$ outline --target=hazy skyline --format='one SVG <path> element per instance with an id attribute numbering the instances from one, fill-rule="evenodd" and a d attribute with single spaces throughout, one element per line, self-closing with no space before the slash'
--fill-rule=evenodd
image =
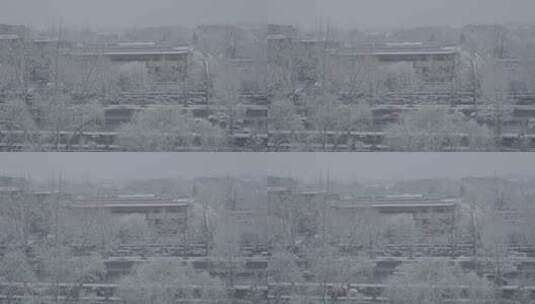
<path id="1" fill-rule="evenodd" d="M 8 175 L 42 180 L 58 178 L 80 180 L 106 180 L 167 178 L 183 177 L 190 178 L 205 176 L 259 176 L 274 175 L 295 177 L 306 180 L 314 180 L 321 176 L 329 175 L 332 179 L 347 180 L 446 178 L 457 178 L 471 176 L 535 176 L 535 153 L 310 153 L 0 153 L 0 175 Z"/>
<path id="2" fill-rule="evenodd" d="M 193 25 L 209 23 L 262 23 L 269 22 L 311 26 L 320 22 L 328 22 L 335 26 L 384 27 L 402 27 L 432 25 L 461 26 L 467 24 L 492 23 L 532 23 L 535 1 L 531 0 L 406 0 L 402 1 L 392 0 L 150 0 L 95 0 L 91 1 L 77 0 L 0 0 L 0 23 L 15 23 L 43 27 L 56 25 L 101 27 L 120 26 Z"/>

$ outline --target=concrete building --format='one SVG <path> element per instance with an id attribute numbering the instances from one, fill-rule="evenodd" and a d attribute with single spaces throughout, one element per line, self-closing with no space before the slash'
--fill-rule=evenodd
<path id="1" fill-rule="evenodd" d="M 332 55 L 336 61 L 345 62 L 359 61 L 371 59 L 383 66 L 398 63 L 410 63 L 413 67 L 416 73 L 426 80 L 431 81 L 447 81 L 452 79 L 455 74 L 459 51 L 456 47 L 428 47 L 418 43 L 386 43 L 388 44 L 349 48 L 344 48 L 333 51 Z"/>
<path id="2" fill-rule="evenodd" d="M 358 222 L 365 222 L 371 225 L 386 225 L 390 223 L 398 222 L 403 218 L 408 219 L 407 223 L 413 223 L 418 230 L 425 234 L 439 234 L 449 232 L 454 226 L 460 204 L 457 199 L 431 199 L 423 197 L 407 195 L 366 199 L 340 198 L 338 194 L 322 191 L 296 191 L 282 187 L 271 187 L 268 191 L 268 214 L 275 218 L 284 218 L 289 214 L 298 215 L 294 220 L 298 222 L 299 234 L 314 233 L 320 225 L 321 221 L 327 219 L 332 225 L 350 227 Z"/>
<path id="3" fill-rule="evenodd" d="M 113 199 L 83 200 L 79 200 L 76 205 L 71 205 L 67 208 L 75 213 L 82 212 L 85 214 L 104 212 L 117 220 L 136 218 L 145 220 L 149 226 L 154 228 L 163 235 L 174 235 L 182 232 L 187 228 L 188 218 L 193 201 L 190 199 L 168 200 L 163 200 L 152 197 L 126 197 L 122 198 L 118 197 Z"/>
<path id="4" fill-rule="evenodd" d="M 446 231 L 450 229 L 455 221 L 456 215 L 460 205 L 458 200 L 454 199 L 446 199 L 442 200 L 438 199 L 408 199 L 406 200 L 397 200 L 393 201 L 383 200 L 372 200 L 365 202 L 360 201 L 351 203 L 347 201 L 341 201 L 333 203 L 330 207 L 333 216 L 341 221 L 351 221 L 357 216 L 363 215 L 368 216 L 375 215 L 377 224 L 383 223 L 394 216 L 403 215 L 410 217 L 415 222 L 416 226 L 424 231 Z"/>
<path id="5" fill-rule="evenodd" d="M 156 82 L 178 82 L 186 78 L 190 72 L 192 61 L 192 50 L 187 47 L 159 47 L 153 44 L 122 44 L 114 46 L 98 47 L 91 47 L 83 48 L 73 51 L 73 55 L 95 60 L 99 58 L 106 58 L 113 64 L 120 64 L 138 62 L 144 63 L 148 73 Z"/>
<path id="6" fill-rule="evenodd" d="M 25 27 L 27 26 L 18 25 L 0 24 L 0 43 L 12 43 L 21 41 L 29 36 L 30 32 L 29 28 Z"/>
<path id="7" fill-rule="evenodd" d="M 276 64 L 287 68 L 288 67 L 291 54 L 292 44 L 292 39 L 286 35 L 280 34 L 274 34 L 266 37 L 267 57 L 268 63 Z"/>

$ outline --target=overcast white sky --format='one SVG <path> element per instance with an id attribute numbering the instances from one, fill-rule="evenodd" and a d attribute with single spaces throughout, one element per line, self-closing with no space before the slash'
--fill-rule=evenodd
<path id="1" fill-rule="evenodd" d="M 59 178 L 79 180 L 122 179 L 136 179 L 213 176 L 262 176 L 270 174 L 275 175 L 296 177 L 307 180 L 316 180 L 320 175 L 324 177 L 328 174 L 332 179 L 343 180 L 407 179 L 447 177 L 455 178 L 470 176 L 535 176 L 535 153 L 0 153 L 0 175 L 24 176 L 42 180 Z"/>
<path id="2" fill-rule="evenodd" d="M 0 0 L 0 23 L 14 23 L 44 26 L 61 23 L 65 25 L 90 26 L 94 27 L 107 26 L 185 25 L 192 25 L 206 23 L 262 22 L 266 21 L 302 25 L 313 25 L 319 20 L 329 20 L 330 24 L 343 26 L 352 25 L 369 27 L 388 26 L 451 25 L 455 26 L 473 23 L 533 23 L 535 8 L 535 0 Z"/>

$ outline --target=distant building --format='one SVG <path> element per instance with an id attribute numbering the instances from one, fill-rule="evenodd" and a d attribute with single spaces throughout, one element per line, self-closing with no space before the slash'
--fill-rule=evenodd
<path id="1" fill-rule="evenodd" d="M 398 42 L 407 41 L 419 41 L 423 42 L 427 44 L 434 45 L 457 44 L 459 41 L 460 29 L 448 27 L 449 26 L 423 26 L 425 27 L 420 27 L 400 29 L 393 32 L 389 38 L 389 40 L 400 41 Z"/>
<path id="2" fill-rule="evenodd" d="M 290 38 L 296 38 L 296 37 L 298 33 L 297 29 L 294 26 L 290 25 L 272 24 L 268 24 L 267 27 L 267 35 L 283 35 Z"/>
<path id="3" fill-rule="evenodd" d="M 310 207 L 315 206 L 319 204 L 325 204 L 331 201 L 338 201 L 340 198 L 338 194 L 330 192 L 324 191 L 294 191 L 296 190 L 289 187 L 285 187 L 276 186 L 268 188 L 268 198 L 269 204 L 275 207 L 279 204 L 288 202 L 292 204 L 303 204 Z"/>
<path id="4" fill-rule="evenodd" d="M 397 63 L 410 63 L 413 67 L 416 73 L 426 80 L 433 81 L 445 81 L 450 80 L 454 77 L 459 53 L 458 48 L 446 47 L 428 47 L 418 44 L 403 44 L 386 44 L 378 46 L 350 48 L 344 48 L 336 50 L 332 54 L 337 61 L 346 62 L 363 60 L 370 58 L 382 65 L 387 65 Z"/>
<path id="5" fill-rule="evenodd" d="M 462 29 L 461 38 L 461 44 L 480 53 L 485 53 L 499 59 L 505 58 L 509 56 L 508 43 L 509 30 L 507 27 L 499 25 L 467 25 Z"/>
<path id="6" fill-rule="evenodd" d="M 267 187 L 268 187 L 268 191 L 275 189 L 295 189 L 297 186 L 297 180 L 293 178 L 289 177 L 268 176 L 266 179 Z"/>
<path id="7" fill-rule="evenodd" d="M 86 214 L 102 212 L 106 212 L 118 220 L 136 217 L 145 220 L 148 225 L 165 235 L 173 235 L 185 231 L 187 226 L 188 218 L 193 201 L 191 199 L 171 200 L 163 200 L 155 198 L 125 197 L 127 198 L 121 198 L 102 200 L 86 200 L 78 201 L 76 205 L 68 206 L 68 209 L 76 213 L 80 211 Z"/>
<path id="8" fill-rule="evenodd" d="M 280 65 L 287 68 L 290 63 L 289 61 L 290 57 L 290 52 L 292 48 L 292 39 L 286 35 L 280 34 L 275 34 L 266 36 L 267 52 L 267 56 L 268 62 Z"/>
<path id="9" fill-rule="evenodd" d="M 355 216 L 363 215 L 370 216 L 371 213 L 378 217 L 376 220 L 377 224 L 385 223 L 389 218 L 399 215 L 405 215 L 410 217 L 418 227 L 425 231 L 446 231 L 450 229 L 454 223 L 456 215 L 460 205 L 458 200 L 453 199 L 447 200 L 416 198 L 394 199 L 373 199 L 369 201 L 365 201 L 351 202 L 347 201 L 341 202 L 336 202 L 331 205 L 331 211 L 334 217 L 342 221 L 352 221 Z"/>
<path id="10" fill-rule="evenodd" d="M 82 48 L 74 51 L 73 55 L 91 59 L 106 58 L 113 64 L 120 64 L 136 62 L 140 62 L 145 64 L 148 73 L 156 82 L 176 82 L 185 79 L 189 74 L 192 62 L 192 49 L 185 47 L 160 47 L 152 45 L 142 44 L 123 44 L 114 46 L 90 48 Z"/>
<path id="11" fill-rule="evenodd" d="M 298 228 L 296 232 L 298 234 L 311 236 L 317 233 L 320 221 L 321 214 L 328 209 L 329 202 L 339 200 L 339 195 L 335 193 L 324 191 L 295 191 L 281 187 L 273 187 L 268 190 L 268 214 L 271 218 L 278 219 L 283 219 L 289 216 L 293 216 L 295 223 Z M 278 225 L 276 221 L 271 224 Z"/>
<path id="12" fill-rule="evenodd" d="M 18 25 L 0 24 L 0 36 L 4 34 L 6 38 L 10 35 L 14 38 L 23 38 L 28 37 L 30 33 L 30 29 L 27 27 L 22 25 Z"/>
<path id="13" fill-rule="evenodd" d="M 19 45 L 28 38 L 30 33 L 29 29 L 24 26 L 10 25 L 4 24 L 0 24 L 0 51 L 3 49 L 9 49 L 15 47 Z"/>
<path id="14" fill-rule="evenodd" d="M 228 59 L 241 58 L 247 58 L 253 55 L 256 38 L 250 31 L 240 26 L 224 24 L 215 24 L 211 25 L 201 25 L 196 28 L 194 35 L 194 39 L 195 47 L 206 53 L 207 53 L 217 56 L 221 56 Z"/>
<path id="15" fill-rule="evenodd" d="M 16 34 L 0 34 L 0 47 L 4 46 L 3 47 L 17 43 L 21 41 L 22 41 L 22 37 Z"/>

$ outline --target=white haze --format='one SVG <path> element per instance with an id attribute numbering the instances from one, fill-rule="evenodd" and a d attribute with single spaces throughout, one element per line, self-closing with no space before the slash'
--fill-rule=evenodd
<path id="1" fill-rule="evenodd" d="M 89 27 L 179 25 L 191 26 L 208 23 L 281 23 L 305 26 L 312 26 L 327 22 L 334 26 L 387 27 L 400 27 L 431 25 L 443 25 L 458 26 L 477 23 L 532 23 L 535 9 L 535 1 L 529 0 L 305 0 L 90 0 L 0 0 L 0 23 L 16 23 L 42 27 L 62 25 Z"/>
<path id="2" fill-rule="evenodd" d="M 56 178 L 80 180 L 173 178 L 177 177 L 192 178 L 204 176 L 258 176 L 273 175 L 294 177 L 306 180 L 316 180 L 321 177 L 328 177 L 338 180 L 413 179 L 428 178 L 459 178 L 469 176 L 498 176 L 535 177 L 535 153 L 0 153 L 0 175 L 9 175 L 43 180 Z"/>

